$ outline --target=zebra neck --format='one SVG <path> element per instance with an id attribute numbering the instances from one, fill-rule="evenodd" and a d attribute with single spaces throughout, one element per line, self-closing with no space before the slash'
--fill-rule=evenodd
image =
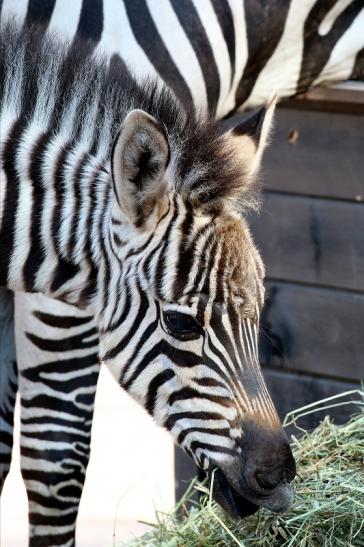
<path id="1" fill-rule="evenodd" d="M 79 143 L 74 141 L 65 142 L 60 135 L 50 135 L 40 128 L 27 125 L 20 119 L 11 125 L 6 135 L 2 130 L 1 140 L 2 148 L 2 184 L 0 218 L 1 225 L 0 232 L 1 249 L 0 258 L 0 284 L 17 291 L 39 292 L 85 308 L 89 308 L 98 282 L 98 277 L 106 257 L 105 244 L 112 203 L 112 187 L 108 168 Z"/>

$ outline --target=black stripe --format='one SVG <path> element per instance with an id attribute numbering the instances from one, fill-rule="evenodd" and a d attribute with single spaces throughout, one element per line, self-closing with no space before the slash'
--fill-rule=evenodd
<path id="1" fill-rule="evenodd" d="M 177 443 L 181 445 L 189 433 L 203 433 L 212 434 L 224 437 L 230 437 L 230 429 L 228 428 L 219 428 L 195 427 L 191 427 L 185 429 L 180 432 L 177 439 Z"/>
<path id="2" fill-rule="evenodd" d="M 76 348 L 80 349 L 93 348 L 98 343 L 93 340 L 91 341 L 86 341 L 87 338 L 92 336 L 93 337 L 97 332 L 95 328 L 91 328 L 86 332 L 72 336 L 70 336 L 65 339 L 63 338 L 58 340 L 54 339 L 43 338 L 31 333 L 26 333 L 27 338 L 37 347 L 43 351 L 54 351 L 52 352 L 65 351 Z"/>
<path id="3" fill-rule="evenodd" d="M 65 545 L 74 545 L 75 539 L 75 529 L 69 532 L 63 533 L 57 533 L 57 529 L 54 527 L 55 536 L 51 533 L 48 535 L 41 535 L 38 542 L 38 546 L 45 545 L 52 545 L 52 547 L 57 547 L 57 546 L 61 547 Z M 37 543 L 36 544 L 37 538 L 31 537 L 32 544 L 36 547 Z M 30 513 L 30 525 L 32 526 L 33 524 Z"/>
<path id="4" fill-rule="evenodd" d="M 143 358 L 134 371 L 132 375 L 127 382 L 122 382 L 122 387 L 127 390 L 128 390 L 145 368 L 158 357 L 164 355 L 170 358 L 174 362 L 176 366 L 183 367 L 189 367 L 198 365 L 200 361 L 198 356 L 191 352 L 181 350 L 171 346 L 163 339 L 153 347 L 150 351 L 145 354 Z"/>
<path id="5" fill-rule="evenodd" d="M 38 513 L 30 512 L 29 517 L 31 520 L 33 526 L 42 526 L 40 525 L 49 526 L 54 526 L 56 529 L 63 526 L 71 525 L 75 523 L 77 517 L 78 507 L 76 506 L 72 512 L 67 512 L 67 514 L 47 515 L 43 515 L 42 513 Z M 52 542 L 47 545 L 54 545 L 52 540 L 52 536 L 50 536 L 50 542 Z M 46 458 L 46 454 L 44 457 Z"/>
<path id="6" fill-rule="evenodd" d="M 57 265 L 55 270 L 54 275 L 50 288 L 50 292 L 56 293 L 62 286 L 73 278 L 79 273 L 80 269 L 79 265 L 70 262 L 62 257 L 59 257 Z M 66 292 L 64 299 L 67 302 L 67 294 Z"/>
<path id="7" fill-rule="evenodd" d="M 202 23 L 199 18 L 198 14 L 191 0 L 171 0 L 171 3 L 178 18 L 195 52 L 203 74 L 206 88 L 208 104 L 208 111 L 211 116 L 215 115 L 220 93 L 220 77 L 210 43 Z"/>
<path id="8" fill-rule="evenodd" d="M 130 358 L 126 364 L 120 377 L 119 382 L 122 385 L 130 367 L 136 360 L 140 351 L 143 346 L 150 338 L 156 330 L 158 326 L 159 320 L 159 310 L 155 321 L 153 321 L 143 333 L 138 342 Z"/>
<path id="9" fill-rule="evenodd" d="M 230 85 L 232 85 L 235 73 L 235 53 L 236 41 L 234 23 L 232 14 L 230 6 L 226 0 L 210 0 L 216 14 L 218 21 L 222 31 L 227 48 L 230 60 L 231 70 L 231 78 Z"/>
<path id="10" fill-rule="evenodd" d="M 63 202 L 64 198 L 64 167 L 65 167 L 68 155 L 72 152 L 74 142 L 69 142 L 61 148 L 58 154 L 58 157 L 55 165 L 54 176 L 54 182 L 55 200 L 53 208 L 51 224 L 51 236 L 54 242 L 56 248 L 56 252 L 58 252 L 60 247 L 60 234 L 62 215 L 64 204 Z"/>
<path id="11" fill-rule="evenodd" d="M 40 320 L 43 323 L 47 325 L 52 327 L 69 329 L 70 328 L 82 325 L 94 319 L 90 316 L 84 317 L 68 316 L 56 315 L 45 313 L 41 311 L 34 311 L 33 316 Z"/>
<path id="12" fill-rule="evenodd" d="M 201 399 L 208 400 L 215 403 L 227 408 L 232 406 L 232 400 L 227 397 L 222 396 L 208 393 L 204 393 L 200 392 L 193 388 L 189 387 L 185 387 L 181 389 L 172 393 L 168 399 L 168 403 L 171 407 L 177 401 L 185 400 L 190 399 Z"/>
<path id="13" fill-rule="evenodd" d="M 42 30 L 44 33 L 50 21 L 55 6 L 56 0 L 29 0 L 27 12 L 25 20 L 25 24 L 37 23 L 45 27 Z"/>
<path id="14" fill-rule="evenodd" d="M 51 361 L 26 369 L 22 371 L 22 376 L 32 382 L 43 382 L 47 383 L 47 377 L 52 375 L 54 373 L 59 373 L 60 369 L 64 374 L 75 371 L 80 372 L 80 377 L 87 377 L 89 367 L 92 367 L 99 362 L 97 353 L 91 353 L 85 356 L 79 357 L 74 356 L 68 359 L 63 358 L 61 361 Z M 69 344 L 69 348 L 73 351 L 79 348 L 73 344 Z M 63 346 L 67 347 L 67 341 Z"/>
<path id="15" fill-rule="evenodd" d="M 49 133 L 43 133 L 39 138 L 32 150 L 29 168 L 29 178 L 32 184 L 32 203 L 30 229 L 30 245 L 27 258 L 23 267 L 23 280 L 26 291 L 31 292 L 34 288 L 37 273 L 44 259 L 45 251 L 42 243 L 41 230 L 43 206 L 45 192 L 43 188 L 42 166 L 44 154 L 47 148 L 49 141 Z"/>
<path id="16" fill-rule="evenodd" d="M 131 249 L 126 255 L 124 259 L 125 260 L 131 257 L 132 256 L 142 253 L 142 251 L 144 251 L 151 241 L 155 234 L 154 235 L 154 231 L 153 231 L 148 238 L 144 244 L 137 248 Z"/>
<path id="17" fill-rule="evenodd" d="M 35 431 L 37 432 L 24 430 L 23 429 L 22 434 L 23 438 L 24 437 L 32 438 L 34 443 L 35 438 L 38 442 L 38 440 L 54 442 L 59 442 L 62 447 L 65 441 L 65 435 L 67 435 L 68 442 L 73 443 L 77 442 L 86 445 L 89 440 L 89 436 L 83 435 L 83 429 L 80 428 L 80 433 L 71 432 L 67 432 L 67 433 L 63 430 L 57 431 L 49 430 Z"/>
<path id="18" fill-rule="evenodd" d="M 185 106 L 191 109 L 194 105 L 190 90 L 177 68 L 157 29 L 151 16 L 145 0 L 134 0 L 125 2 L 125 6 L 132 30 L 137 41 L 155 68 L 162 78 L 174 91 L 176 95 Z"/>
<path id="19" fill-rule="evenodd" d="M 85 374 L 66 379 L 62 378 L 58 380 L 53 380 L 51 376 L 44 373 L 43 377 L 43 381 L 48 388 L 63 394 L 70 394 L 80 389 L 85 389 L 95 387 L 98 379 L 99 372 L 98 370 L 92 373 L 89 371 Z M 63 367 L 59 367 L 59 372 L 64 373 Z"/>
<path id="20" fill-rule="evenodd" d="M 28 408 L 32 409 L 39 408 L 43 409 L 48 412 L 53 411 L 58 413 L 63 412 L 72 415 L 73 417 L 77 417 L 84 418 L 85 414 L 85 410 L 80 408 L 72 402 L 58 399 L 53 396 L 43 395 L 38 395 L 29 400 L 22 398 L 21 404 L 23 408 Z"/>
<path id="21" fill-rule="evenodd" d="M 83 0 L 77 31 L 77 36 L 83 40 L 90 40 L 96 43 L 95 45 L 101 40 L 103 28 L 103 0 Z"/>
<path id="22" fill-rule="evenodd" d="M 86 223 L 87 231 L 84 241 L 83 253 L 87 258 L 90 268 L 88 279 L 80 295 L 79 300 L 80 305 L 87 304 L 95 292 L 95 281 L 97 278 L 97 269 L 92 257 L 92 243 L 91 239 L 93 231 L 93 227 L 95 220 L 93 213 L 96 200 L 97 192 L 96 193 L 98 177 L 100 172 L 99 166 L 97 166 L 90 180 L 89 189 L 89 197 L 90 205 L 88 211 Z"/>
<path id="23" fill-rule="evenodd" d="M 194 249 L 192 244 L 187 247 L 186 239 L 193 225 L 193 219 L 194 219 L 192 206 L 187 201 L 186 206 L 186 215 L 184 220 L 180 227 L 181 237 L 178 252 L 178 262 L 176 268 L 176 274 L 173 289 L 173 297 L 176 301 L 181 297 L 183 293 L 189 278 L 189 274 L 193 265 Z"/>
<path id="24" fill-rule="evenodd" d="M 100 334 L 110 333 L 118 328 L 125 320 L 129 312 L 130 312 L 131 296 L 130 286 L 126 274 L 125 279 L 124 293 L 126 296 L 123 308 L 120 313 L 118 318 L 115 319 L 116 312 L 119 306 L 119 301 L 117 297 L 116 299 L 114 309 L 111 318 L 110 322 L 105 329 L 100 329 Z"/>
<path id="25" fill-rule="evenodd" d="M 59 496 L 52 495 L 48 496 L 43 496 L 40 492 L 34 491 L 30 488 L 27 488 L 27 494 L 29 499 L 38 504 L 50 509 L 54 509 L 63 510 L 69 507 L 74 507 L 74 501 L 69 501 Z M 81 486 L 72 484 L 67 486 L 73 496 L 69 496 L 79 498 L 81 495 Z M 53 545 L 53 541 L 48 543 L 42 545 Z M 64 491 L 64 488 L 60 489 Z M 59 492 L 59 489 L 56 490 Z"/>
<path id="26" fill-rule="evenodd" d="M 127 345 L 135 334 L 144 318 L 145 317 L 149 307 L 149 303 L 145 293 L 137 282 L 137 288 L 140 297 L 139 308 L 131 327 L 125 335 L 113 348 L 109 350 L 103 358 L 105 360 L 111 359 L 117 356 L 120 352 L 124 350 Z M 127 309 L 127 313 L 129 313 L 131 309 Z"/>
<path id="27" fill-rule="evenodd" d="M 163 290 L 165 285 L 164 277 L 165 273 L 166 256 L 166 252 L 169 242 L 169 238 L 173 228 L 178 218 L 179 213 L 176 200 L 174 200 L 174 207 L 175 207 L 172 218 L 163 236 L 163 242 L 160 251 L 157 263 L 155 270 L 155 278 L 157 281 L 156 287 L 156 291 L 157 297 L 163 300 L 164 296 Z"/>
<path id="28" fill-rule="evenodd" d="M 90 158 L 87 153 L 83 153 L 79 160 L 74 172 L 72 179 L 72 184 L 74 203 L 74 207 L 73 216 L 70 221 L 71 225 L 71 228 L 67 245 L 67 253 L 71 257 L 77 242 L 77 232 L 79 224 L 81 220 L 80 208 L 81 206 L 81 182 L 80 180 L 83 174 L 83 171 L 87 163 Z"/>
<path id="29" fill-rule="evenodd" d="M 226 447 L 211 444 L 197 441 L 192 441 L 192 442 L 189 448 L 194 454 L 199 449 L 201 449 L 210 452 L 227 454 L 228 455 L 232 455 L 235 451 Z"/>
<path id="30" fill-rule="evenodd" d="M 107 309 L 110 297 L 110 293 L 109 289 L 111 274 L 108 254 L 106 250 L 105 243 L 103 236 L 103 231 L 102 227 L 104 220 L 106 217 L 106 212 L 108 205 L 111 201 L 110 194 L 112 191 L 111 185 L 107 190 L 104 191 L 103 200 L 104 200 L 101 213 L 99 217 L 98 228 L 98 236 L 99 250 L 101 251 L 103 258 L 104 271 L 102 279 L 103 285 L 103 305 L 100 310 L 102 313 Z M 95 273 L 94 284 L 97 280 L 96 265 L 95 267 Z M 88 282 L 92 283 L 92 279 L 90 277 Z M 99 210 L 98 204 L 94 205 Z M 89 230 L 89 227 L 85 228 Z M 92 203 L 91 206 L 92 209 Z"/>
<path id="31" fill-rule="evenodd" d="M 157 402 L 158 392 L 159 388 L 173 378 L 175 374 L 172 369 L 168 369 L 163 371 L 156 376 L 150 383 L 148 389 L 146 400 L 145 408 L 150 415 L 153 415 L 156 402 Z"/>
<path id="32" fill-rule="evenodd" d="M 188 411 L 184 412 L 179 412 L 171 414 L 167 419 L 164 425 L 165 428 L 170 431 L 179 420 L 186 419 L 195 419 L 208 421 L 209 420 L 224 420 L 226 423 L 226 418 L 220 414 L 214 412 L 192 411 Z"/>
<path id="33" fill-rule="evenodd" d="M 16 157 L 19 141 L 26 124 L 24 118 L 20 118 L 14 125 L 4 146 L 2 162 L 2 166 L 6 175 L 7 179 L 5 198 L 3 198 L 3 206 L 2 213 L 3 215 L 0 233 L 1 251 L 0 256 L 0 285 L 6 287 L 8 283 L 8 278 L 10 265 L 15 239 L 15 232 L 17 216 L 17 212 L 20 189 L 20 180 L 16 168 Z"/>
<path id="34" fill-rule="evenodd" d="M 269 0 L 269 2 L 256 2 L 252 1 L 244 3 L 248 48 L 248 59 L 238 86 L 235 97 L 236 105 L 232 112 L 246 101 L 251 93 L 258 77 L 275 50 L 283 34 L 288 12 L 290 5 L 290 1 L 274 0 Z"/>
<path id="35" fill-rule="evenodd" d="M 91 428 L 92 412 L 88 414 L 85 411 L 85 415 L 83 418 L 76 421 L 74 419 L 58 418 L 54 416 L 49 415 L 45 416 L 31 416 L 26 418 L 22 417 L 20 422 L 25 425 L 48 425 L 46 426 L 57 425 L 67 428 L 76 428 L 81 425 L 83 432 L 88 432 Z"/>
<path id="36" fill-rule="evenodd" d="M 350 79 L 355 80 L 364 81 L 364 46 L 357 54 L 353 68 L 352 72 L 349 78 Z"/>
<path id="37" fill-rule="evenodd" d="M 297 93 L 302 92 L 307 90 L 319 75 L 329 59 L 332 51 L 337 43 L 351 25 L 359 13 L 363 8 L 363 0 L 353 0 L 347 7 L 336 19 L 331 29 L 326 35 L 322 36 L 319 33 L 319 27 L 322 21 L 331 8 L 336 4 L 336 0 L 318 0 L 312 8 L 306 20 L 304 27 L 304 46 L 300 74 L 297 86 Z"/>

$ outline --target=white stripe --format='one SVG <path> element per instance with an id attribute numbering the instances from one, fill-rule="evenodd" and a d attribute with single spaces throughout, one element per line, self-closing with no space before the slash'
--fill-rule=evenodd
<path id="1" fill-rule="evenodd" d="M 119 54 L 125 62 L 131 66 L 133 71 L 137 78 L 141 78 L 149 75 L 157 77 L 156 71 L 141 47 L 139 45 L 135 38 L 131 27 L 129 21 L 124 4 L 121 0 L 116 2 L 115 0 L 104 0 L 104 26 L 101 41 L 98 47 L 98 51 L 105 51 L 108 56 L 115 54 Z"/>
<path id="2" fill-rule="evenodd" d="M 194 5 L 205 31 L 212 50 L 220 78 L 220 93 L 217 105 L 217 116 L 218 118 L 222 116 L 221 111 L 229 91 L 231 79 L 231 65 L 226 43 L 216 16 L 214 9 L 208 1 L 193 0 Z"/>
<path id="3" fill-rule="evenodd" d="M 57 0 L 49 23 L 49 29 L 56 31 L 65 39 L 72 39 L 76 35 L 82 6 L 82 0 Z"/>
<path id="4" fill-rule="evenodd" d="M 194 103 L 203 112 L 207 112 L 207 93 L 202 71 L 194 50 L 169 1 L 170 0 L 158 0 L 158 3 L 153 0 L 147 0 L 148 7 L 151 15 L 160 35 L 174 62 L 192 94 Z"/>
<path id="5" fill-rule="evenodd" d="M 28 0 L 3 0 L 3 3 L 1 13 L 1 18 L 3 19 L 6 17 L 11 17 L 15 15 L 21 24 L 22 24 L 26 15 L 28 6 Z"/>
<path id="6" fill-rule="evenodd" d="M 229 95 L 226 99 L 224 105 L 221 105 L 221 116 L 224 116 L 236 107 L 236 103 L 235 98 L 236 90 L 241 79 L 248 57 L 248 48 L 246 26 L 246 21 L 243 2 L 234 0 L 228 0 L 232 12 L 235 32 L 235 72 L 231 88 Z"/>
<path id="7" fill-rule="evenodd" d="M 315 81 L 313 85 L 317 85 L 330 82 L 348 79 L 353 69 L 357 52 L 361 50 L 364 46 L 364 7 L 346 31 L 339 41 L 335 45 L 331 52 L 330 57 L 322 71 Z"/>
<path id="8" fill-rule="evenodd" d="M 325 16 L 321 22 L 318 31 L 321 37 L 327 35 L 330 31 L 336 20 L 345 9 L 351 4 L 353 0 L 340 0 L 335 3 Z"/>
<path id="9" fill-rule="evenodd" d="M 250 96 L 244 106 L 256 106 L 264 103 L 274 90 L 280 96 L 288 96 L 295 93 L 300 72 L 303 49 L 303 40 L 304 36 L 303 29 L 308 13 L 314 4 L 316 0 L 292 0 L 289 10 L 283 34 L 275 51 L 259 74 Z"/>
<path id="10" fill-rule="evenodd" d="M 17 150 L 16 161 L 16 169 L 21 182 L 19 193 L 19 200 L 16 213 L 15 238 L 13 248 L 13 254 L 10 262 L 9 273 L 9 279 L 13 280 L 17 285 L 18 291 L 23 287 L 22 270 L 30 248 L 30 229 L 32 221 L 31 212 L 32 214 L 32 189 L 33 187 L 28 175 L 29 169 L 30 156 L 34 145 L 38 137 L 42 134 L 42 130 L 37 126 L 30 126 L 23 134 Z"/>

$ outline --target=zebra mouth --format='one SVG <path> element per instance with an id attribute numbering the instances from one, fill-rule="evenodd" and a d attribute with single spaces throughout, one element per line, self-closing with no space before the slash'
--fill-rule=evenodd
<path id="1" fill-rule="evenodd" d="M 210 480 L 213 480 L 213 488 L 212 492 L 214 500 L 227 512 L 230 517 L 237 519 L 246 517 L 253 514 L 259 510 L 259 506 L 255 504 L 240 494 L 233 488 L 220 468 L 215 468 L 214 473 L 209 473 L 210 477 Z"/>

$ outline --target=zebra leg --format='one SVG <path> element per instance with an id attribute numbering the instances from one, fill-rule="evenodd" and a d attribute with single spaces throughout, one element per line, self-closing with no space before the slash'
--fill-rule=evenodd
<path id="1" fill-rule="evenodd" d="M 14 312 L 13 293 L 0 287 L 0 494 L 10 467 L 13 439 L 13 427 L 15 400 L 18 387 L 18 378 L 15 354 L 14 325 Z"/>
<path id="2" fill-rule="evenodd" d="M 75 544 L 75 524 L 90 451 L 90 440 L 96 385 L 100 367 L 98 360 L 98 336 L 92 318 L 72 307 L 37 295 L 18 294 L 15 301 L 16 341 L 19 369 L 19 389 L 21 396 L 21 468 L 27 491 L 29 503 L 30 547 L 71 546 Z"/>

